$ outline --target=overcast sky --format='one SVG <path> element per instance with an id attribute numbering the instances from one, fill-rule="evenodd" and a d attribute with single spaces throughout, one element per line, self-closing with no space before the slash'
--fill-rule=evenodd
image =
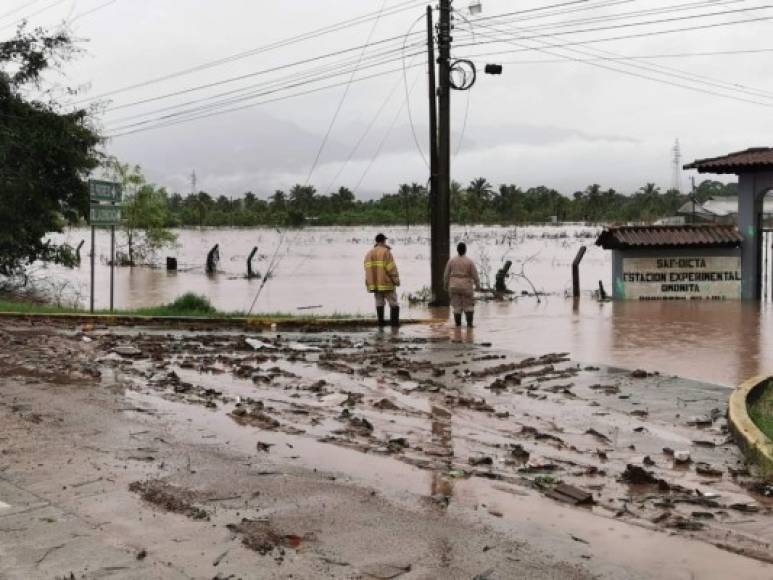
<path id="1" fill-rule="evenodd" d="M 456 44 L 486 43 L 455 48 L 457 58 L 489 52 L 518 51 L 474 59 L 480 64 L 502 62 L 505 73 L 499 77 L 482 75 L 470 93 L 453 93 L 454 150 L 462 143 L 454 160 L 453 177 L 463 183 L 482 175 L 494 184 L 513 183 L 526 187 L 544 184 L 568 194 L 593 182 L 629 193 L 650 180 L 667 189 L 672 182 L 672 147 L 679 137 L 685 162 L 749 147 L 771 145 L 773 86 L 770 70 L 772 20 L 559 48 L 554 45 L 773 16 L 773 9 L 748 11 L 762 1 L 640 0 L 595 0 L 498 19 L 496 15 L 563 3 L 558 0 L 483 0 L 483 14 L 472 18 L 473 41 L 468 23 L 457 17 Z M 353 47 L 409 33 L 407 54 L 422 49 L 409 46 L 422 40 L 424 3 L 399 0 L 262 0 L 66 0 L 2 0 L 0 34 L 10 35 L 15 18 L 29 15 L 31 24 L 53 26 L 67 20 L 86 52 L 66 66 L 67 83 L 87 87 L 81 98 L 90 98 L 381 10 L 384 4 L 387 16 L 329 34 L 100 99 L 109 109 Z M 141 164 L 150 178 L 176 191 L 189 192 L 191 171 L 197 172 L 199 190 L 236 195 L 251 191 L 263 196 L 305 181 L 336 110 L 341 109 L 311 180 L 320 190 L 345 184 L 363 198 L 394 189 L 400 182 L 426 182 L 428 173 L 410 131 L 402 72 L 352 83 L 344 100 L 345 86 L 253 106 L 244 110 L 114 138 L 107 147 L 124 161 Z M 341 60 L 357 61 L 362 53 L 358 50 L 327 59 L 139 105 L 104 111 L 100 119 L 107 133 L 135 122 L 154 121 L 187 101 L 199 101 L 186 107 L 210 106 L 212 95 L 239 89 L 284 86 L 273 98 L 349 80 L 349 75 L 331 76 L 342 70 Z M 407 59 L 411 109 L 421 147 L 427 151 L 427 100 L 426 65 L 417 57 Z M 386 65 L 361 71 L 357 77 L 401 68 L 399 39 L 374 46 L 365 53 L 363 63 L 376 51 L 395 49 Z M 317 84 L 285 89 L 328 64 L 330 79 Z M 618 56 L 690 55 L 726 51 L 754 52 L 630 60 L 598 60 Z M 672 8 L 672 12 L 631 15 L 610 21 L 608 16 Z M 454 8 L 466 15 L 470 0 L 455 0 Z M 641 76 L 653 77 L 699 90 L 664 84 Z M 685 18 L 732 10 L 739 12 L 709 17 Z M 508 43 L 490 43 L 493 36 L 508 37 Z M 254 105 L 263 98 L 238 101 L 239 105 Z M 662 21 L 646 26 L 628 25 L 653 20 Z M 607 28 L 578 34 L 577 29 Z M 2 18 L 6 10 L 26 7 Z"/>

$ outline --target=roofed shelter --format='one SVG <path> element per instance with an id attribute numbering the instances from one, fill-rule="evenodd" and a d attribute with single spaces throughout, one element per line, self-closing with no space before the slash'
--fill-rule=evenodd
<path id="1" fill-rule="evenodd" d="M 738 176 L 739 188 L 738 211 L 738 226 L 743 238 L 741 246 L 742 280 L 742 298 L 746 300 L 759 300 L 761 296 L 762 219 L 764 195 L 773 189 L 773 148 L 765 147 L 757 147 L 714 158 L 700 159 L 684 166 L 684 169 L 694 169 L 703 174 L 734 174 Z"/>

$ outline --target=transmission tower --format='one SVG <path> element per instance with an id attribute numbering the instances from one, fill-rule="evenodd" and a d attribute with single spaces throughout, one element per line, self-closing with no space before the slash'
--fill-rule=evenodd
<path id="1" fill-rule="evenodd" d="M 672 150 L 673 156 L 673 171 L 671 189 L 681 193 L 682 161 L 681 147 L 680 146 L 679 139 L 676 139 L 675 144 Z"/>
<path id="2" fill-rule="evenodd" d="M 197 178 L 195 170 L 191 173 L 190 179 L 191 185 L 191 194 L 195 195 L 197 192 Z"/>

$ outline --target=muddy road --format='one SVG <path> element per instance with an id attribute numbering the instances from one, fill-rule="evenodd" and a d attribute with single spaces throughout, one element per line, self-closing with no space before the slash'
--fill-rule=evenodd
<path id="1" fill-rule="evenodd" d="M 754 478 L 726 431 L 726 388 L 647 372 L 585 366 L 558 352 L 530 358 L 502 351 L 463 332 L 437 331 L 432 336 L 376 331 L 272 333 L 58 326 L 50 323 L 3 322 L 0 337 L 0 578 L 512 578 L 773 578 L 773 489 Z"/>

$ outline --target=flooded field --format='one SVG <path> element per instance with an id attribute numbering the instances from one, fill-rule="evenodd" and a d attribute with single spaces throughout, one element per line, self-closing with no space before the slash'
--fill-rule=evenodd
<path id="1" fill-rule="evenodd" d="M 773 357 L 766 356 L 773 339 L 773 319 L 767 307 L 737 303 L 599 303 L 590 296 L 601 280 L 611 288 L 611 255 L 593 245 L 599 228 L 581 226 L 539 227 L 454 227 L 453 240 L 467 240 L 470 254 L 493 284 L 494 274 L 505 260 L 513 260 L 513 273 L 525 273 L 537 289 L 548 294 L 539 301 L 530 296 L 506 303 L 480 303 L 476 339 L 494 341 L 497 347 L 528 353 L 569 351 L 574 359 L 631 368 L 636 366 L 730 386 L 758 372 L 773 370 Z M 117 270 L 116 305 L 121 308 L 163 304 L 188 291 L 206 294 L 219 309 L 247 311 L 262 283 L 260 279 L 246 280 L 246 259 L 253 247 L 259 247 L 254 269 L 264 274 L 275 255 L 279 263 L 273 278 L 265 284 L 254 310 L 263 312 L 371 314 L 373 300 L 363 289 L 362 258 L 378 228 L 316 228 L 281 233 L 270 229 L 228 229 L 184 230 L 179 233 L 178 247 L 159 256 L 159 267 L 167 255 L 179 258 L 179 272 L 169 273 L 163 268 L 121 268 Z M 429 283 L 429 233 L 427 227 L 386 228 L 401 272 L 403 293 L 416 292 Z M 84 264 L 74 272 L 51 267 L 36 274 L 57 293 L 86 305 L 88 300 L 88 247 L 83 248 Z M 107 307 L 109 235 L 102 230 L 98 236 L 97 307 Z M 589 247 L 581 269 L 583 298 L 577 306 L 569 298 L 571 262 L 582 244 Z M 203 270 L 207 253 L 213 245 L 220 244 L 221 259 L 218 274 L 208 277 Z M 404 303 L 407 316 L 447 315 Z M 72 244 L 89 238 L 88 230 L 72 230 L 64 237 Z M 514 277 L 509 285 L 517 294 L 531 289 L 526 279 Z M 410 331 L 433 335 L 448 330 L 437 327 Z"/>

